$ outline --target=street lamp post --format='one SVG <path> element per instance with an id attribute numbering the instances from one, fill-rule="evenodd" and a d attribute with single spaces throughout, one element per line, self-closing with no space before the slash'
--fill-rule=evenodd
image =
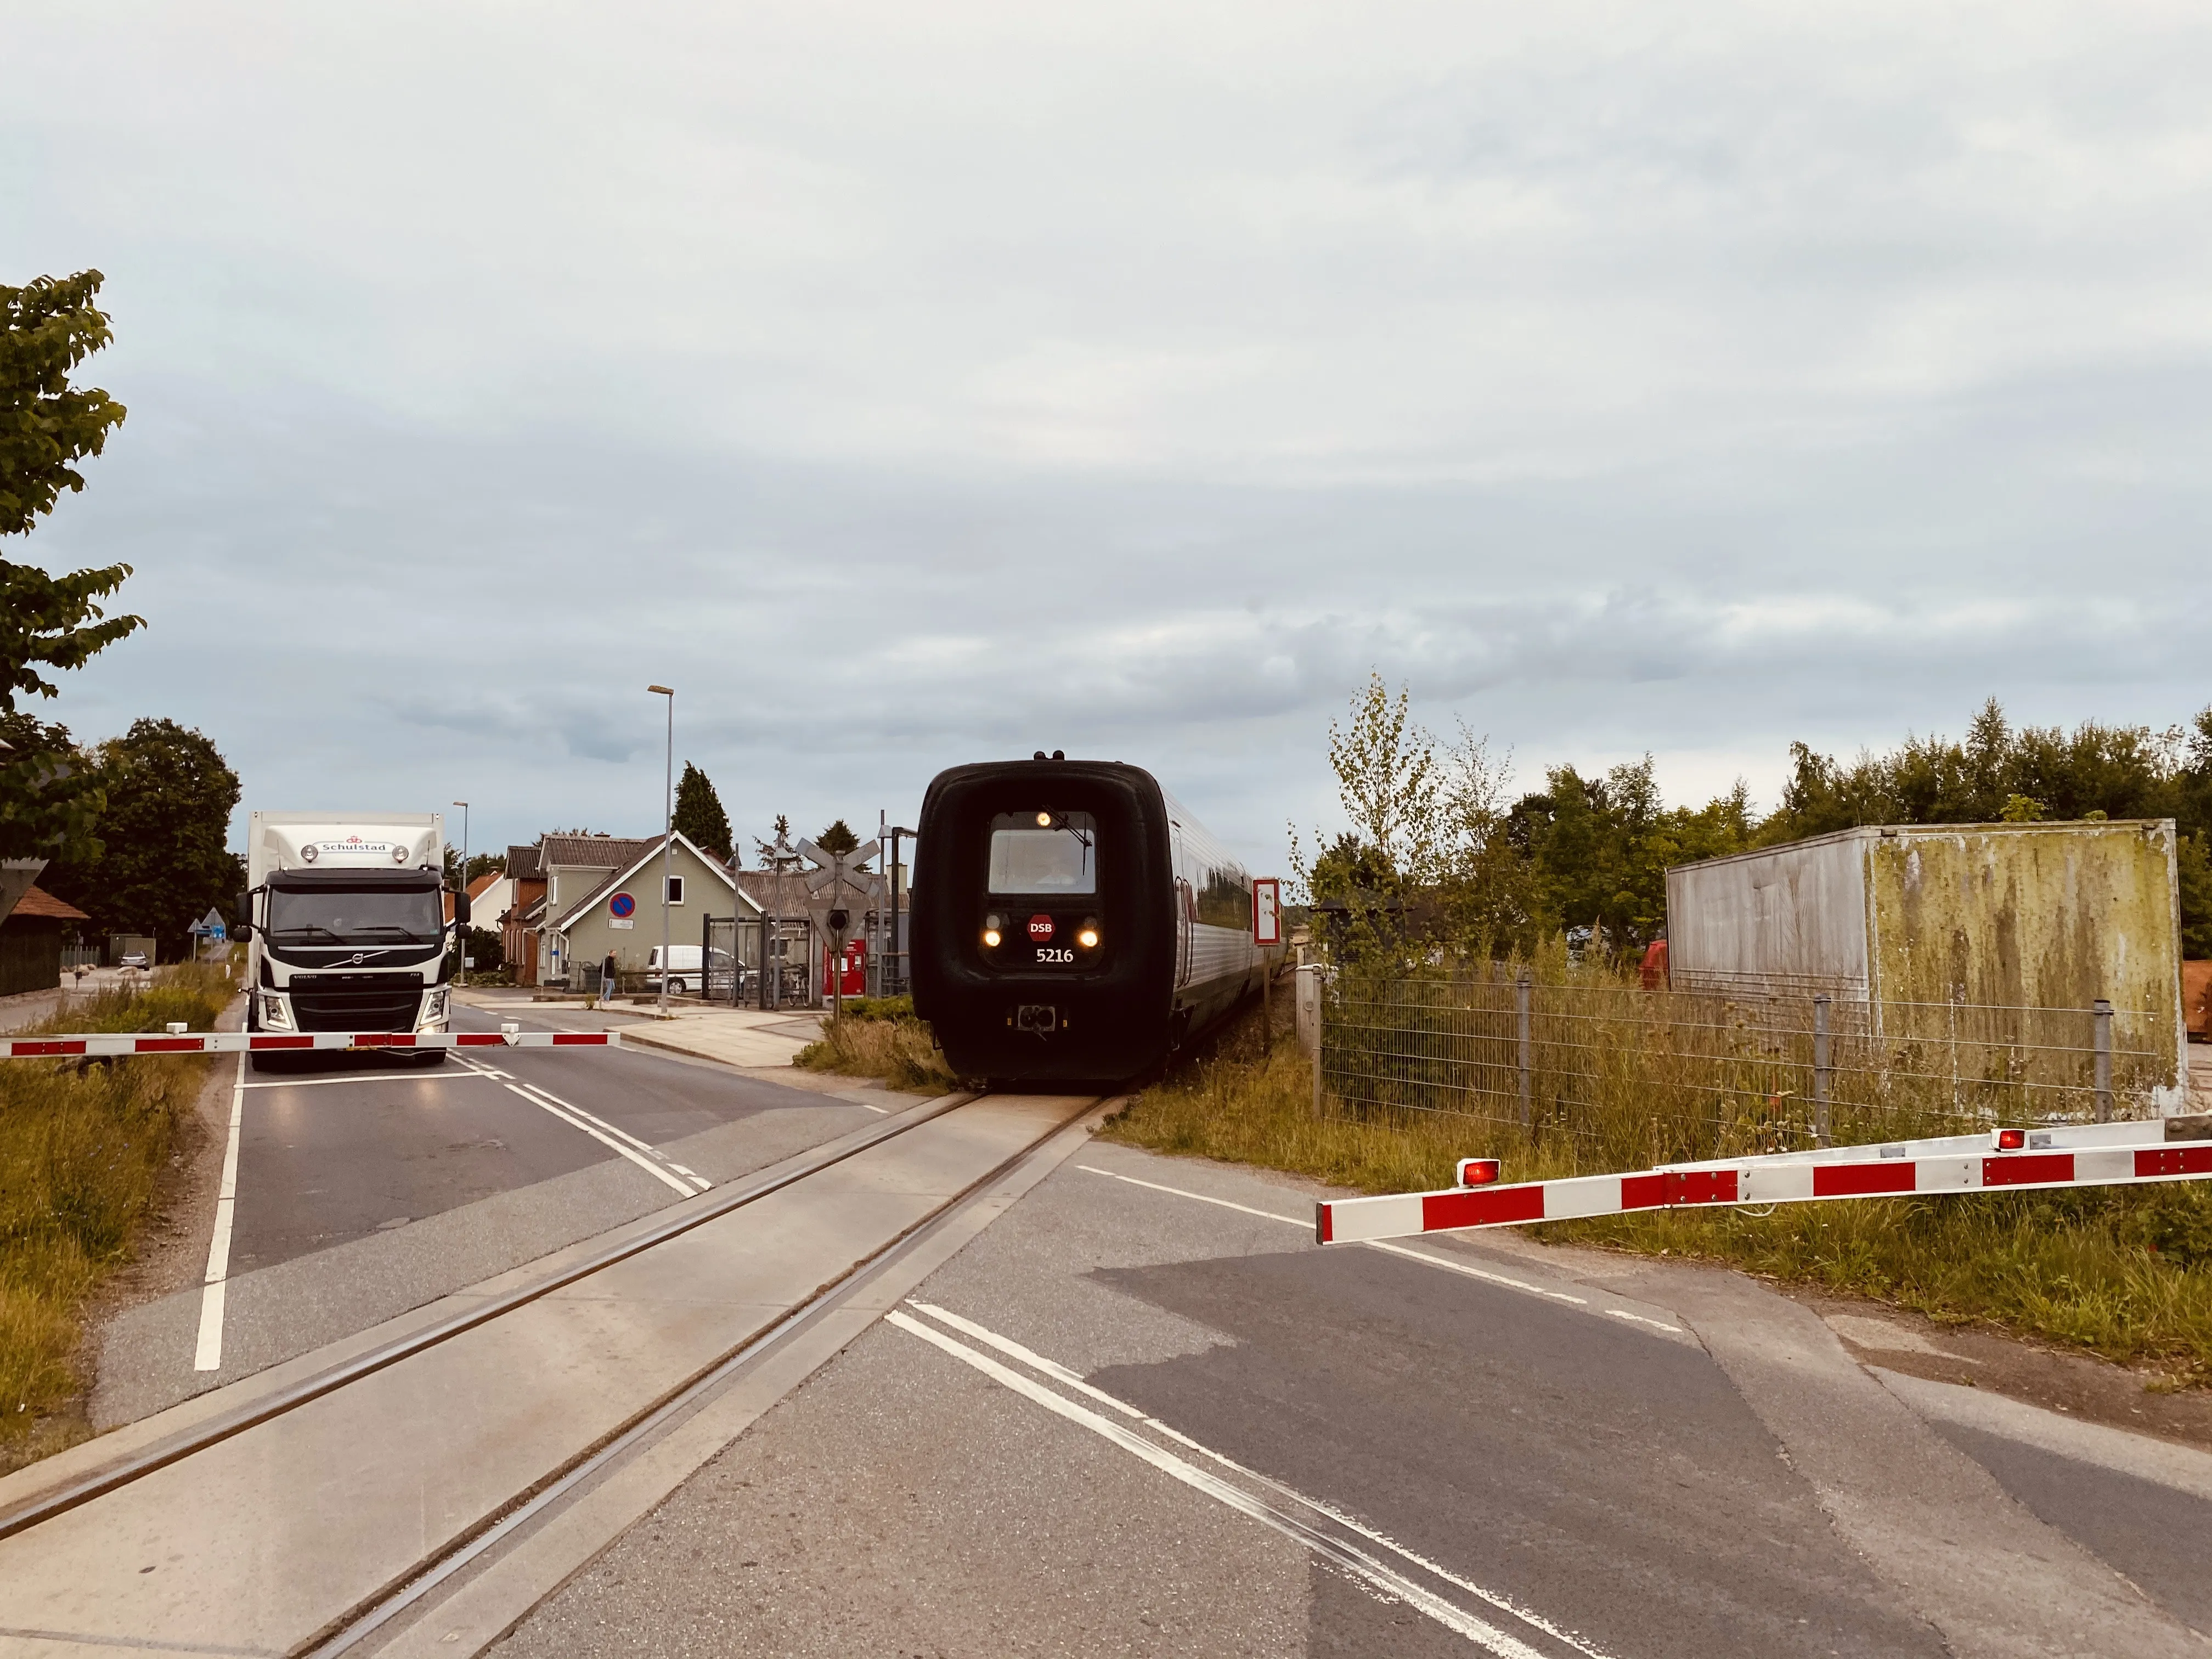
<path id="1" fill-rule="evenodd" d="M 469 885 L 469 850 L 468 817 L 470 803 L 465 800 L 455 800 L 452 804 L 461 808 L 464 813 L 464 847 L 459 874 L 459 892 L 465 896 Z M 459 983 L 465 988 L 467 981 L 469 923 L 459 920 L 460 904 L 457 900 L 455 909 L 459 935 Z"/>
<path id="2" fill-rule="evenodd" d="M 672 717 L 674 689 L 655 684 L 648 686 L 648 692 L 666 697 L 667 721 L 664 800 L 665 804 L 663 888 L 660 907 L 663 920 L 659 1003 L 659 1017 L 668 1018 L 668 987 L 671 971 L 671 925 L 669 896 L 672 836 Z"/>

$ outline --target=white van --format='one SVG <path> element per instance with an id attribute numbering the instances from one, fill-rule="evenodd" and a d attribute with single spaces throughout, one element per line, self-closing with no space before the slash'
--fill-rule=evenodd
<path id="1" fill-rule="evenodd" d="M 702 988 L 703 975 L 703 952 L 702 945 L 675 945 L 668 947 L 669 968 L 667 988 L 671 994 L 687 994 Z M 648 988 L 657 992 L 660 988 L 662 970 L 662 947 L 653 946 L 650 952 L 647 970 Z"/>

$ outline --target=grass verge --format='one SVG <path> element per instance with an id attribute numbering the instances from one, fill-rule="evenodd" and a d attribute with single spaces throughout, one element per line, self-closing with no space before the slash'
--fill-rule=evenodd
<path id="1" fill-rule="evenodd" d="M 83 1384 L 76 1365 L 84 1302 L 104 1277 L 129 1259 L 135 1231 L 151 1211 L 177 1126 L 192 1107 L 210 1062 L 200 1056 L 164 1056 L 109 1061 L 0 1061 L 0 1469 L 21 1462 L 40 1421 L 71 1400 Z M 70 1007 L 35 1030 L 94 1031 L 158 1030 L 173 1020 L 208 1030 L 233 990 L 219 972 L 183 965 L 161 971 L 144 989 L 112 991 Z"/>
<path id="2" fill-rule="evenodd" d="M 911 998 L 853 999 L 847 1001 L 842 1012 L 823 1023 L 821 1037 L 794 1056 L 793 1064 L 811 1070 L 882 1079 L 890 1089 L 940 1094 L 952 1090 L 957 1084 L 927 1024 L 914 1015 Z"/>
<path id="3" fill-rule="evenodd" d="M 1549 1225 L 1534 1231 L 1543 1238 L 1726 1262 L 1765 1276 L 1892 1304 L 1946 1322 L 1981 1324 L 2154 1370 L 2153 1387 L 2212 1386 L 2212 1183 L 2185 1182 L 2145 1188 L 1850 1201 L 1752 1211 L 1673 1212 Z M 1564 1147 L 1538 1144 L 1480 1119 L 1412 1112 L 1315 1118 L 1310 1059 L 1279 1032 L 1270 1041 L 1255 1014 L 1228 1033 L 1212 1052 L 1143 1091 L 1104 1131 L 1110 1139 L 1152 1150 L 1276 1168 L 1369 1193 L 1448 1187 L 1458 1157 L 1499 1156 L 1511 1181 L 1574 1173 Z"/>

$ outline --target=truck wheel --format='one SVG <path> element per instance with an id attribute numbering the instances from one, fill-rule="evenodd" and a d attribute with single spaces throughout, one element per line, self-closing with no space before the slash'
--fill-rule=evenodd
<path id="1" fill-rule="evenodd" d="M 425 1068 L 439 1066 L 447 1063 L 449 1050 L 435 1049 L 414 1055 L 415 1061 L 417 1066 Z"/>

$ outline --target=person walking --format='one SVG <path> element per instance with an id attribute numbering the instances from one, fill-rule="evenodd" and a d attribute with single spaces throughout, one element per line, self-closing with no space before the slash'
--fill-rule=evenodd
<path id="1" fill-rule="evenodd" d="M 618 957 L 611 945 L 602 965 L 602 981 L 600 1004 L 602 1009 L 612 1008 L 619 971 Z"/>

